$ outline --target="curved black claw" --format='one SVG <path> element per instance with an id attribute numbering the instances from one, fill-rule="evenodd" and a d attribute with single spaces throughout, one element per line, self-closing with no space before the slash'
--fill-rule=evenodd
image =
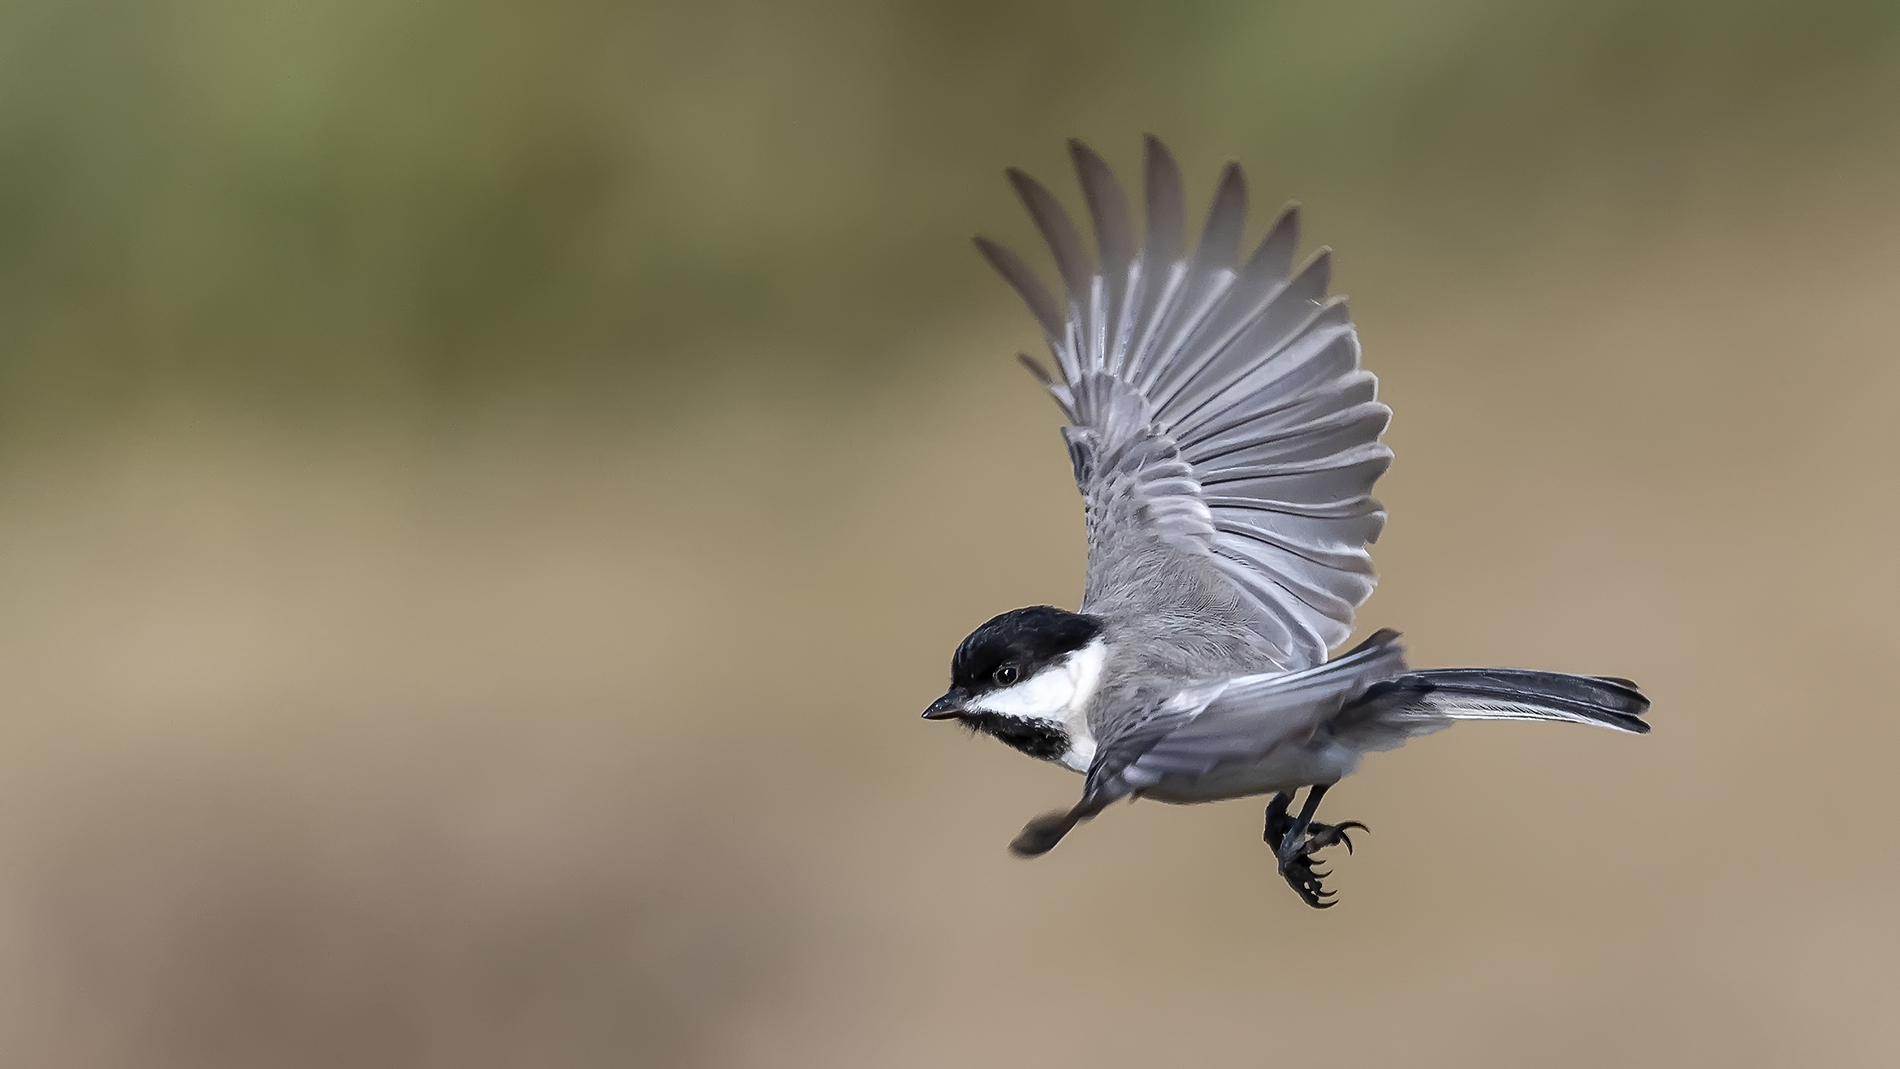
<path id="1" fill-rule="evenodd" d="M 1350 855 L 1353 851 L 1353 844 L 1346 832 L 1350 829 L 1369 831 L 1368 827 L 1361 822 L 1355 821 L 1344 821 L 1336 825 L 1314 824 L 1309 825 L 1307 841 L 1309 850 L 1317 849 L 1336 844 L 1344 845 Z"/>
<path id="2" fill-rule="evenodd" d="M 1329 908 L 1337 903 L 1332 900 L 1336 892 L 1325 889 L 1321 881 L 1331 875 L 1331 869 L 1321 870 L 1316 867 L 1313 855 L 1316 851 L 1335 844 L 1345 845 L 1351 854 L 1352 846 L 1347 830 L 1369 830 L 1362 822 L 1346 821 L 1336 825 L 1310 822 L 1299 842 L 1282 841 L 1278 853 L 1280 874 L 1306 905 L 1318 909 Z M 1270 810 L 1268 822 L 1269 842 L 1271 837 L 1274 814 Z M 1291 821 L 1287 820 L 1288 826 L 1282 830 L 1283 836 L 1291 832 Z"/>
<path id="3" fill-rule="evenodd" d="M 1336 892 L 1326 890 L 1320 881 L 1327 873 L 1316 872 L 1310 860 L 1305 857 L 1298 857 L 1280 866 L 1281 874 L 1304 903 L 1316 909 L 1325 909 L 1337 904 L 1331 900 Z"/>

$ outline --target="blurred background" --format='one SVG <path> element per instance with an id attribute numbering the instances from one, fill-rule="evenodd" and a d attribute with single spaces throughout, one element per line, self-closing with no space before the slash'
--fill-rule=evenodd
<path id="1" fill-rule="evenodd" d="M 1892 398 L 1900 382 L 1900 6 L 1876 0 L 1392 0 L 632 4 L 590 0 L 6 0 L 0 28 L 0 1062 L 65 1067 L 1272 1065 L 1409 1066 L 1889 1066 L 1900 1062 L 1900 865 L 1889 845 L 1900 721 L 1887 683 L 1900 597 Z M 1003 850 L 1024 819 L 1075 797 L 1073 777 L 916 716 L 941 689 L 954 642 L 995 611 L 1080 598 L 1081 521 L 1053 409 L 1009 358 L 1038 332 L 967 244 L 976 230 L 1036 252 L 1000 170 L 1020 164 L 1075 200 L 1062 140 L 1081 135 L 1130 176 L 1149 130 L 1182 158 L 1198 214 L 1225 159 L 1247 164 L 1259 210 L 1300 197 L 1312 241 L 1331 244 L 1394 421 L 1381 587 L 1360 619 L 1406 630 L 1415 664 L 1520 664 L 1636 677 L 1656 699 L 1650 738 L 1518 724 L 1469 726 L 1372 759 L 1328 804 L 1374 829 L 1337 866 L 1338 909 L 1309 912 L 1274 875 L 1255 804 L 1119 807 L 1035 864 Z"/>

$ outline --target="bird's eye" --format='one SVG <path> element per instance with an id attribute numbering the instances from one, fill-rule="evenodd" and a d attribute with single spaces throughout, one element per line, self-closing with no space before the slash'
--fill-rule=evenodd
<path id="1" fill-rule="evenodd" d="M 997 668 L 993 674 L 993 680 L 997 685 L 1007 687 L 1016 683 L 1019 675 L 1018 669 L 1013 665 L 1004 665 Z"/>

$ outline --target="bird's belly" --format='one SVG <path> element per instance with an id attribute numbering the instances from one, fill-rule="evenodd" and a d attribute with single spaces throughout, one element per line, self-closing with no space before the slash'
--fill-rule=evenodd
<path id="1" fill-rule="evenodd" d="M 1331 784 L 1350 773 L 1356 765 L 1357 755 L 1336 743 L 1318 747 L 1283 747 L 1259 760 L 1222 766 L 1198 777 L 1165 776 L 1153 785 L 1142 789 L 1139 796 L 1173 804 L 1190 804 L 1291 790 L 1316 784 Z"/>

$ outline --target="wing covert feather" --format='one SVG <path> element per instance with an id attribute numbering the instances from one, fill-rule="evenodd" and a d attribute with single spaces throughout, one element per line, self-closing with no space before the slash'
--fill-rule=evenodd
<path id="1" fill-rule="evenodd" d="M 1081 810 L 1086 815 L 1173 776 L 1192 782 L 1225 766 L 1256 763 L 1287 743 L 1303 743 L 1353 699 L 1381 681 L 1397 677 L 1405 671 L 1404 651 L 1396 631 L 1380 630 L 1349 653 L 1325 664 L 1295 671 L 1264 673 L 1193 685 L 1148 699 L 1124 731 L 1103 741 L 1088 770 Z"/>

